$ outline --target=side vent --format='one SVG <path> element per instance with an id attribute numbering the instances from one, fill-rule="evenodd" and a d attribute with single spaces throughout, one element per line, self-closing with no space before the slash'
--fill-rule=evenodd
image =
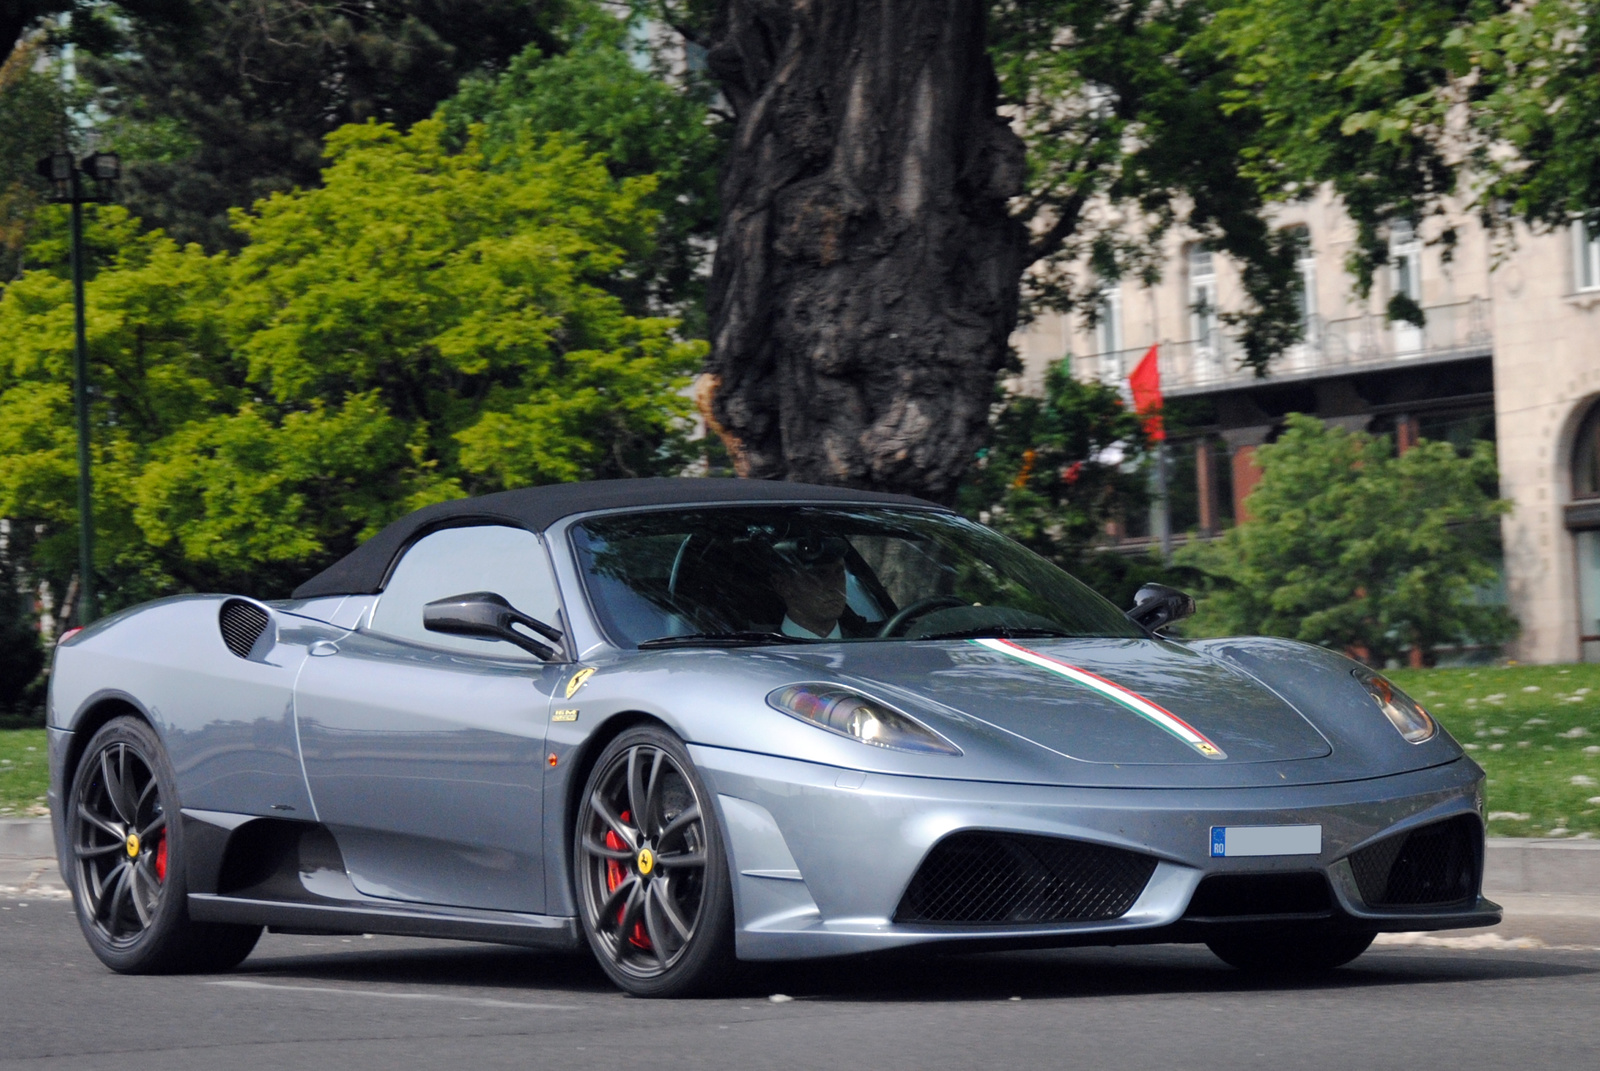
<path id="1" fill-rule="evenodd" d="M 269 625 L 269 616 L 261 607 L 242 599 L 229 599 L 223 603 L 219 615 L 219 627 L 224 643 L 233 654 L 240 658 L 248 658 L 254 647 Z"/>

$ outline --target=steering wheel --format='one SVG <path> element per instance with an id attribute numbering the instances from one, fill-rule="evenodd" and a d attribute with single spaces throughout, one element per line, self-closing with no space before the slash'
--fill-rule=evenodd
<path id="1" fill-rule="evenodd" d="M 895 636 L 910 621 L 939 609 L 967 606 L 968 602 L 961 598 L 950 595 L 937 595 L 923 598 L 903 607 L 886 621 L 877 634 L 879 638 Z"/>

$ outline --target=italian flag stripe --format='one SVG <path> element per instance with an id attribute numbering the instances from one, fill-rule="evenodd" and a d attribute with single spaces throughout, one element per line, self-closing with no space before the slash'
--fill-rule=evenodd
<path id="1" fill-rule="evenodd" d="M 1187 744 L 1209 759 L 1225 759 L 1225 753 L 1204 735 L 1177 716 L 1133 691 L 1084 669 L 1028 649 L 1008 640 L 996 638 L 982 638 L 970 642 L 1064 677 L 1088 688 L 1141 716 Z"/>

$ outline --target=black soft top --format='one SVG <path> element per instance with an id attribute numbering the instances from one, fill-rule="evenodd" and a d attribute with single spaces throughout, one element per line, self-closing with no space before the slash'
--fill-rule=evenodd
<path id="1" fill-rule="evenodd" d="M 705 478 L 654 478 L 568 483 L 526 488 L 427 506 L 392 523 L 350 553 L 295 589 L 293 599 L 380 593 L 395 560 L 413 541 L 433 530 L 473 523 L 499 523 L 541 532 L 559 520 L 578 513 L 616 508 L 751 502 L 825 502 L 928 507 L 934 504 L 913 497 L 843 488 L 760 480 Z"/>

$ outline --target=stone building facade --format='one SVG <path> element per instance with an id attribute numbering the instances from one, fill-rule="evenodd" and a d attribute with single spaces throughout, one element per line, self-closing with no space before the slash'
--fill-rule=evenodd
<path id="1" fill-rule="evenodd" d="M 1243 515 L 1245 497 L 1260 475 L 1252 456 L 1292 411 L 1311 413 L 1347 427 L 1391 434 L 1402 450 L 1421 437 L 1458 442 L 1487 437 L 1497 443 L 1503 494 L 1514 506 L 1502 523 L 1506 595 L 1523 628 L 1509 654 L 1531 662 L 1600 660 L 1600 237 L 1580 225 L 1545 236 L 1518 231 L 1514 248 L 1496 250 L 1492 237 L 1470 220 L 1458 222 L 1459 242 L 1448 260 L 1430 232 L 1397 227 L 1390 237 L 1391 257 L 1368 300 L 1359 300 L 1343 267 L 1355 230 L 1333 199 L 1324 197 L 1280 211 L 1279 226 L 1305 228 L 1306 341 L 1278 360 L 1265 380 L 1239 369 L 1239 351 L 1218 320 L 1218 311 L 1239 307 L 1241 290 L 1235 268 L 1200 242 L 1172 237 L 1162 282 L 1152 288 L 1126 282 L 1102 290 L 1100 321 L 1092 330 L 1076 319 L 1043 316 L 1014 339 L 1024 367 L 1023 389 L 1037 389 L 1046 365 L 1069 355 L 1075 375 L 1118 382 L 1156 344 L 1168 406 L 1182 407 L 1188 435 L 1172 445 L 1170 525 L 1178 534 L 1211 535 Z M 1387 323 L 1382 310 L 1399 290 L 1425 309 L 1426 326 Z"/>

